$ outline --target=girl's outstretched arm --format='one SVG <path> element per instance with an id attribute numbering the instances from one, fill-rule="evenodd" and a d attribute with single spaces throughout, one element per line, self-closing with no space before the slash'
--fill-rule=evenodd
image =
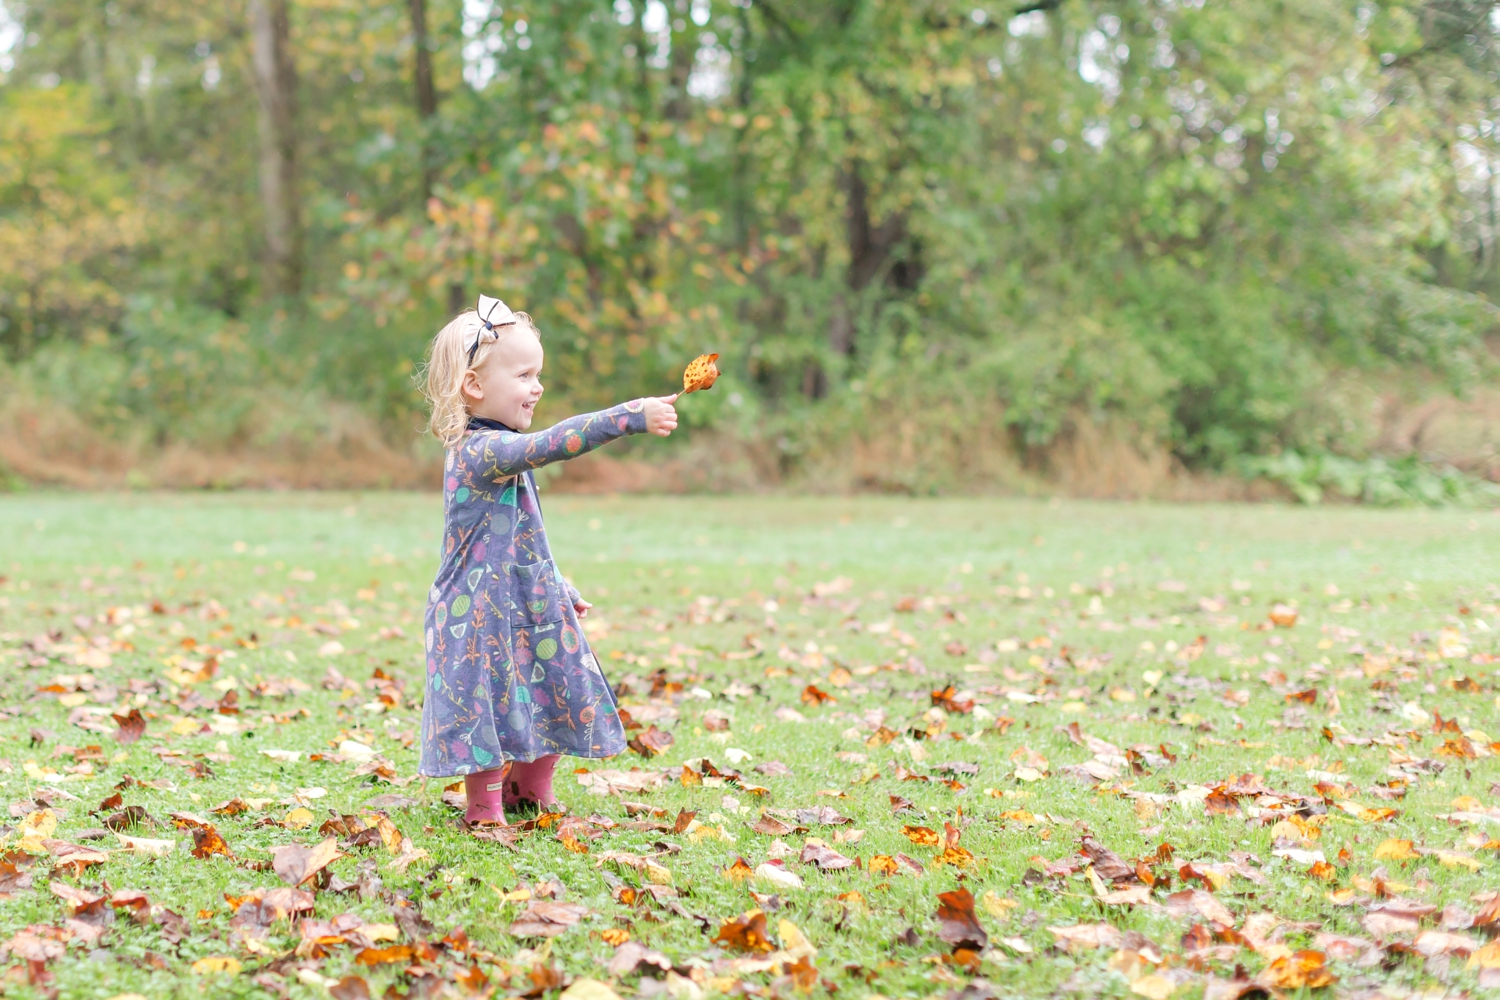
<path id="1" fill-rule="evenodd" d="M 646 399 L 637 399 L 604 410 L 582 414 L 564 420 L 543 431 L 525 434 L 504 430 L 476 430 L 460 445 L 461 449 L 482 463 L 485 476 L 491 479 L 514 475 L 552 463 L 576 457 L 622 436 L 647 432 Z"/>

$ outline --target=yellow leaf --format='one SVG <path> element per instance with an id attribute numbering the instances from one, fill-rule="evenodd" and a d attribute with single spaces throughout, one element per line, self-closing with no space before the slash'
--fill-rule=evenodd
<path id="1" fill-rule="evenodd" d="M 1131 992 L 1151 1000 L 1165 1000 L 1175 989 L 1175 982 L 1159 974 L 1151 973 L 1138 979 L 1130 985 Z"/>
<path id="2" fill-rule="evenodd" d="M 1414 859 L 1418 857 L 1413 840 L 1393 839 L 1384 840 L 1376 849 L 1373 857 L 1378 860 L 1405 860 Z"/>
<path id="3" fill-rule="evenodd" d="M 117 833 L 116 835 L 122 847 L 137 854 L 152 857 L 164 857 L 172 852 L 176 845 L 176 841 L 171 839 L 162 839 L 135 837 Z"/>
<path id="4" fill-rule="evenodd" d="M 373 942 L 384 941 L 395 941 L 399 939 L 399 929 L 394 924 L 364 924 L 358 929 L 361 935 Z"/>
<path id="5" fill-rule="evenodd" d="M 49 838 L 56 830 L 58 821 L 54 812 L 50 809 L 42 809 L 28 814 L 22 821 L 21 832 L 23 840 Z"/>
<path id="6" fill-rule="evenodd" d="M 1483 864 L 1472 857 L 1456 852 L 1439 849 L 1434 849 L 1427 853 L 1437 858 L 1442 865 L 1449 867 L 1465 867 L 1472 871 L 1482 870 Z"/>
<path id="7" fill-rule="evenodd" d="M 794 961 L 806 957 L 812 957 L 817 954 L 817 950 L 798 927 L 790 921 L 784 918 L 778 922 L 778 933 L 783 951 Z"/>
<path id="8" fill-rule="evenodd" d="M 1500 968 L 1500 940 L 1490 942 L 1471 954 L 1467 964 L 1469 968 L 1479 967 L 1487 969 Z"/>
<path id="9" fill-rule="evenodd" d="M 647 878 L 652 884 L 663 885 L 672 885 L 673 877 L 671 871 L 665 867 L 647 858 L 645 864 L 645 871 Z"/>
<path id="10" fill-rule="evenodd" d="M 1003 922 L 1009 919 L 1012 911 L 1019 907 L 1019 902 L 1005 898 L 992 890 L 985 892 L 981 898 L 981 902 L 987 913 L 996 919 Z"/>
<path id="11" fill-rule="evenodd" d="M 195 975 L 206 975 L 223 973 L 236 976 L 241 970 L 241 964 L 237 959 L 227 956 L 208 956 L 195 961 L 190 968 Z"/>
<path id="12" fill-rule="evenodd" d="M 620 1000 L 618 994 L 606 984 L 596 979 L 582 977 L 575 980 L 560 996 L 560 1000 Z"/>
<path id="13" fill-rule="evenodd" d="M 295 830 L 300 830 L 309 826 L 315 818 L 314 812 L 306 808 L 298 807 L 290 811 L 283 821 L 286 827 Z"/>

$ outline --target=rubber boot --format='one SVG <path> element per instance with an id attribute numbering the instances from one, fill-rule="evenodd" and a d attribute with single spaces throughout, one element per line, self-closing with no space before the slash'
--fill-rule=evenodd
<path id="1" fill-rule="evenodd" d="M 504 791 L 506 780 L 506 769 L 500 768 L 473 773 L 465 776 L 465 789 L 468 803 L 465 813 L 465 821 L 471 824 L 490 823 L 505 824 L 504 805 Z"/>
<path id="2" fill-rule="evenodd" d="M 504 784 L 504 805 L 511 808 L 522 807 L 551 808 L 558 802 L 553 789 L 554 769 L 561 755 L 550 754 L 531 762 L 513 762 Z"/>

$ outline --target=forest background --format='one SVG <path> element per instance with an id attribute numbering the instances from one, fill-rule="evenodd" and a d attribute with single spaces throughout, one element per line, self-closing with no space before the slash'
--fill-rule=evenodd
<path id="1" fill-rule="evenodd" d="M 725 373 L 715 390 L 683 400 L 686 433 L 568 471 L 574 488 L 1067 491 L 1087 495 L 1352 497 L 1376 502 L 1495 502 L 1500 395 L 1486 389 L 1495 371 L 1500 13 L 1479 0 L 964 0 L 547 0 L 32 0 L 0 0 L 0 482 L 94 486 L 431 485 L 440 453 L 426 438 L 413 377 L 432 332 L 483 290 L 537 316 L 549 355 L 541 422 L 639 394 L 668 392 L 694 354 L 717 350 Z"/>

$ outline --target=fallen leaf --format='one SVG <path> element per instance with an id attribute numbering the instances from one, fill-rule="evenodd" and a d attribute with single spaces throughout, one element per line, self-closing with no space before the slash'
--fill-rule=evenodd
<path id="1" fill-rule="evenodd" d="M 939 923 L 938 937 L 955 948 L 967 948 L 977 951 L 981 950 L 988 944 L 988 935 L 980 925 L 974 911 L 974 898 L 968 889 L 962 888 L 938 894 L 939 905 L 936 916 Z"/>
<path id="2" fill-rule="evenodd" d="M 199 827 L 194 827 L 191 831 L 194 841 L 194 846 L 191 853 L 195 858 L 204 859 L 217 855 L 232 858 L 233 854 L 222 837 L 211 824 Z"/>
<path id="3" fill-rule="evenodd" d="M 837 870 L 854 866 L 854 861 L 825 845 L 810 843 L 806 843 L 799 857 L 800 862 L 814 864 L 819 870 L 826 871 Z"/>
<path id="4" fill-rule="evenodd" d="M 191 971 L 197 975 L 223 974 L 232 975 L 237 975 L 242 968 L 241 964 L 237 959 L 227 956 L 208 956 L 197 960 L 191 964 Z"/>
<path id="5" fill-rule="evenodd" d="M 122 848 L 144 856 L 159 857 L 165 857 L 175 849 L 177 841 L 170 839 L 160 839 L 135 837 L 124 834 L 116 833 Z"/>
<path id="6" fill-rule="evenodd" d="M 336 838 L 330 837 L 311 847 L 293 844 L 274 848 L 272 868 L 283 881 L 292 886 L 300 886 L 314 878 L 333 861 L 346 855 L 338 849 Z"/>
<path id="7" fill-rule="evenodd" d="M 510 933 L 517 937 L 552 937 L 563 933 L 589 913 L 589 908 L 580 904 L 537 899 L 531 899 L 525 911 L 511 924 Z"/>
<path id="8" fill-rule="evenodd" d="M 653 723 L 645 730 L 635 737 L 628 741 L 627 745 L 630 749 L 644 757 L 648 758 L 662 754 L 673 745 L 675 739 L 671 733 L 657 728 Z"/>
<path id="9" fill-rule="evenodd" d="M 1077 925 L 1065 927 L 1047 927 L 1048 931 L 1053 934 L 1059 947 L 1069 953 L 1107 947 L 1111 948 L 1118 947 L 1122 939 L 1122 933 L 1110 924 L 1102 923 Z"/>
<path id="10" fill-rule="evenodd" d="M 559 1000 L 620 1000 L 619 996 L 610 986 L 599 980 L 587 977 L 580 977 L 572 982 L 559 996 Z"/>
<path id="11" fill-rule="evenodd" d="M 722 924 L 712 943 L 723 943 L 728 947 L 736 950 L 750 952 L 769 952 L 774 950 L 774 946 L 769 937 L 764 911 L 760 909 L 752 909 L 740 916 Z"/>
<path id="12" fill-rule="evenodd" d="M 1257 978 L 1256 982 L 1275 989 L 1290 990 L 1306 988 L 1314 989 L 1331 985 L 1338 978 L 1326 967 L 1326 957 L 1323 952 L 1314 950 L 1303 950 L 1274 959 Z"/>
<path id="13" fill-rule="evenodd" d="M 138 708 L 132 708 L 129 713 L 123 716 L 116 714 L 111 716 L 119 727 L 111 736 L 118 743 L 125 745 L 136 743 L 144 734 L 147 722 Z"/>

